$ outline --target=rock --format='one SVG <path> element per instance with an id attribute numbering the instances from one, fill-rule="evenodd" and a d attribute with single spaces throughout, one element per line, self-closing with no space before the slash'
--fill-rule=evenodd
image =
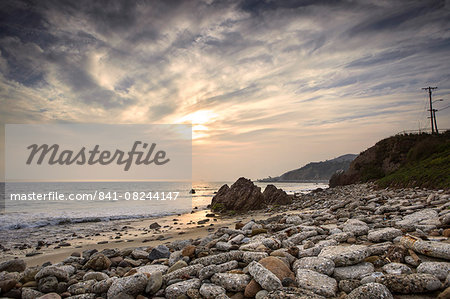
<path id="1" fill-rule="evenodd" d="M 390 263 L 388 264 L 387 264 L 382 267 L 383 271 L 387 273 L 388 274 L 411 274 L 412 272 L 410 268 L 406 265 L 401 263 Z"/>
<path id="2" fill-rule="evenodd" d="M 0 272 L 4 271 L 9 272 L 23 272 L 26 268 L 26 264 L 24 260 L 20 259 L 13 259 L 11 260 L 10 260 L 0 263 Z"/>
<path id="3" fill-rule="evenodd" d="M 417 225 L 419 225 L 421 221 L 425 220 L 436 219 L 439 221 L 438 219 L 438 215 L 436 211 L 431 209 L 424 209 L 406 216 L 401 220 L 396 222 L 396 226 L 411 231 L 415 229 Z"/>
<path id="4" fill-rule="evenodd" d="M 41 292 L 45 293 L 56 292 L 57 290 L 58 284 L 58 280 L 56 277 L 52 276 L 47 276 L 40 279 L 39 278 L 38 286 L 38 290 Z"/>
<path id="5" fill-rule="evenodd" d="M 264 258 L 268 257 L 268 254 L 264 252 L 244 252 L 242 255 L 242 261 L 245 263 L 250 263 L 253 261 L 258 261 Z"/>
<path id="6" fill-rule="evenodd" d="M 88 280 L 86 281 L 80 282 L 70 285 L 67 290 L 69 292 L 73 295 L 78 295 L 87 293 L 91 292 L 91 290 L 93 286 L 96 282 L 96 280 Z"/>
<path id="7" fill-rule="evenodd" d="M 246 287 L 244 291 L 244 296 L 250 298 L 255 297 L 258 292 L 262 290 L 262 287 L 257 283 L 255 279 L 252 279 L 248 285 Z"/>
<path id="8" fill-rule="evenodd" d="M 243 256 L 244 252 L 240 251 L 229 251 L 231 252 L 226 252 L 214 255 L 209 255 L 204 257 L 198 258 L 192 261 L 191 264 L 201 264 L 205 266 L 211 265 L 214 264 L 220 264 L 233 260 L 241 260 Z"/>
<path id="9" fill-rule="evenodd" d="M 22 299 L 35 299 L 40 297 L 44 295 L 43 293 L 36 290 L 29 288 L 25 287 L 23 288 L 22 289 Z"/>
<path id="10" fill-rule="evenodd" d="M 413 273 L 415 274 L 401 275 L 387 274 L 376 279 L 376 282 L 380 283 L 384 285 L 392 292 L 405 294 L 418 293 L 429 292 L 434 291 L 440 289 L 442 285 L 440 281 L 434 276 L 430 274 L 420 273 Z"/>
<path id="11" fill-rule="evenodd" d="M 117 277 L 111 277 L 113 278 L 108 278 L 108 279 L 96 282 L 92 287 L 92 292 L 98 294 L 106 293 L 114 281 L 118 279 Z"/>
<path id="12" fill-rule="evenodd" d="M 90 280 L 94 280 L 99 281 L 104 280 L 109 278 L 110 277 L 106 274 L 101 272 L 88 272 L 83 276 L 83 280 L 85 281 Z"/>
<path id="13" fill-rule="evenodd" d="M 167 271 L 167 273 L 171 273 L 172 272 L 188 266 L 186 262 L 184 260 L 180 260 L 178 261 L 170 267 Z"/>
<path id="14" fill-rule="evenodd" d="M 50 293 L 46 294 L 38 298 L 39 299 L 61 299 L 61 296 L 59 294 L 55 293 Z"/>
<path id="15" fill-rule="evenodd" d="M 286 264 L 280 258 L 269 256 L 259 260 L 259 263 L 271 272 L 281 281 L 286 278 L 296 279 L 294 274 Z"/>
<path id="16" fill-rule="evenodd" d="M 297 269 L 297 275 L 296 279 L 299 287 L 302 288 L 313 291 L 315 293 L 327 297 L 332 297 L 336 296 L 337 288 L 337 284 L 336 280 L 328 276 L 311 270 L 305 269 Z"/>
<path id="17" fill-rule="evenodd" d="M 155 223 L 150 224 L 149 228 L 152 229 L 159 229 L 161 227 L 157 222 L 153 222 Z"/>
<path id="18" fill-rule="evenodd" d="M 319 257 L 305 257 L 295 261 L 293 265 L 293 270 L 296 271 L 299 269 L 307 269 L 315 271 L 329 276 L 333 274 L 335 267 L 335 265 L 333 261 L 327 258 Z"/>
<path id="19" fill-rule="evenodd" d="M 249 273 L 262 288 L 269 291 L 273 291 L 278 289 L 282 287 L 282 284 L 280 279 L 274 274 L 258 262 L 254 261 L 255 262 L 251 262 L 248 266 Z"/>
<path id="20" fill-rule="evenodd" d="M 152 249 L 148 255 L 148 259 L 151 261 L 164 258 L 169 258 L 170 256 L 170 252 L 168 247 L 164 245 L 158 245 L 158 246 Z"/>
<path id="21" fill-rule="evenodd" d="M 366 223 L 356 219 L 349 219 L 344 223 L 343 228 L 343 232 L 349 232 L 356 236 L 364 235 L 368 233 L 369 229 L 368 225 Z"/>
<path id="22" fill-rule="evenodd" d="M 211 209 L 214 211 L 230 211 L 230 210 L 242 212 L 250 210 L 262 209 L 265 205 L 265 200 L 263 195 L 261 192 L 261 188 L 254 185 L 252 181 L 241 177 L 233 184 L 228 188 L 227 184 L 223 186 L 218 190 L 218 192 L 213 198 L 211 204 Z"/>
<path id="23" fill-rule="evenodd" d="M 265 297 L 269 294 L 268 293 L 266 290 L 262 290 L 260 291 L 255 295 L 255 299 L 262 299 L 267 298 Z"/>
<path id="24" fill-rule="evenodd" d="M 161 288 L 163 281 L 163 277 L 161 272 L 158 271 L 151 274 L 146 287 L 145 292 L 149 294 L 154 294 Z"/>
<path id="25" fill-rule="evenodd" d="M 193 279 L 192 279 L 175 283 L 169 286 L 165 289 L 166 298 L 177 298 L 180 296 L 186 295 L 187 291 L 191 289 L 199 289 L 201 285 L 201 283 L 199 279 L 195 278 Z"/>
<path id="26" fill-rule="evenodd" d="M 220 273 L 228 271 L 234 269 L 238 267 L 238 262 L 236 261 L 231 261 L 229 262 L 217 265 L 211 265 L 204 267 L 203 268 L 199 270 L 198 276 L 200 280 L 208 279 L 213 275 L 216 273 Z"/>
<path id="27" fill-rule="evenodd" d="M 366 284 L 361 286 L 353 290 L 347 297 L 347 299 L 392 299 L 394 298 L 387 287 L 382 284 L 376 283 L 368 283 Z"/>
<path id="28" fill-rule="evenodd" d="M 369 256 L 367 246 L 363 245 L 358 245 L 344 246 L 338 245 L 340 246 L 331 246 L 323 248 L 318 256 L 330 259 L 334 262 L 336 266 L 348 266 L 360 263 L 362 261 Z"/>
<path id="29" fill-rule="evenodd" d="M 65 268 L 54 266 L 49 266 L 42 268 L 35 276 L 35 280 L 38 281 L 43 278 L 51 276 L 56 278 L 59 281 L 63 281 L 67 282 L 72 271 Z M 70 266 L 70 267 L 74 268 L 71 266 Z M 75 269 L 72 270 L 75 271 Z"/>
<path id="30" fill-rule="evenodd" d="M 402 231 L 398 229 L 394 228 L 387 227 L 382 229 L 371 231 L 368 234 L 368 239 L 373 242 L 376 242 L 391 241 L 397 237 L 402 235 Z"/>
<path id="31" fill-rule="evenodd" d="M 362 283 L 358 280 L 340 280 L 338 285 L 340 290 L 346 293 L 349 293 L 360 286 L 361 284 Z"/>
<path id="32" fill-rule="evenodd" d="M 0 285 L 1 293 L 6 293 L 10 291 L 10 290 L 14 288 L 17 283 L 17 281 L 13 279 L 7 279 L 9 280 L 4 280 L 0 281 Z"/>
<path id="33" fill-rule="evenodd" d="M 108 257 L 101 253 L 96 253 L 92 255 L 88 261 L 84 266 L 85 269 L 92 269 L 96 271 L 99 271 L 108 269 L 111 265 L 111 261 Z"/>
<path id="34" fill-rule="evenodd" d="M 218 296 L 226 293 L 226 290 L 222 287 L 214 284 L 208 283 L 204 283 L 200 288 L 200 294 L 207 299 L 214 299 Z"/>
<path id="35" fill-rule="evenodd" d="M 286 192 L 281 189 L 279 189 L 270 183 L 269 185 L 267 185 L 263 193 L 264 199 L 267 204 L 274 205 L 285 205 L 290 204 L 292 203 L 292 199 L 286 193 Z"/>
<path id="36" fill-rule="evenodd" d="M 169 267 L 165 265 L 158 264 L 154 264 L 152 265 L 148 265 L 137 268 L 137 272 L 140 273 L 148 273 L 152 275 L 153 274 L 157 272 L 162 272 L 160 273 L 165 274 L 167 271 Z"/>
<path id="37" fill-rule="evenodd" d="M 245 288 L 250 281 L 251 279 L 249 275 L 245 274 L 222 273 L 216 273 L 211 277 L 211 281 L 215 284 L 221 286 L 227 290 L 227 291 L 234 292 L 241 292 L 245 290 Z"/>
<path id="38" fill-rule="evenodd" d="M 437 299 L 446 299 L 450 298 L 450 287 L 447 287 L 445 290 L 438 295 Z"/>
<path id="39" fill-rule="evenodd" d="M 142 273 L 138 274 L 131 276 L 125 277 L 117 279 L 113 282 L 108 290 L 107 294 L 108 298 L 117 298 L 120 296 L 128 295 L 129 296 L 136 296 L 140 293 L 144 291 L 148 283 L 148 279 L 146 275 Z"/>
<path id="40" fill-rule="evenodd" d="M 352 280 L 354 279 L 359 280 L 368 275 L 374 272 L 374 266 L 370 263 L 364 262 L 359 264 L 351 266 L 343 267 L 335 267 L 333 277 L 337 279 L 338 280 Z"/>
<path id="41" fill-rule="evenodd" d="M 148 254 L 149 253 L 144 250 L 136 248 L 137 249 L 135 249 L 131 252 L 131 256 L 135 259 L 143 259 L 147 258 Z"/>
<path id="42" fill-rule="evenodd" d="M 417 273 L 426 273 L 434 275 L 436 277 L 442 281 L 446 279 L 450 272 L 450 263 L 446 262 L 422 262 L 417 268 Z"/>
<path id="43" fill-rule="evenodd" d="M 443 259 L 450 260 L 450 244 L 441 242 L 431 241 L 424 241 L 419 238 L 408 235 L 404 236 L 400 239 L 400 243 L 406 247 L 406 248 L 411 249 L 418 253 L 429 256 Z"/>
<path id="44" fill-rule="evenodd" d="M 163 275 L 163 281 L 166 282 L 170 281 L 174 279 L 185 279 L 188 277 L 193 276 L 197 276 L 199 271 L 202 269 L 202 266 L 198 264 L 194 265 L 192 265 L 179 269 L 167 274 Z"/>
<path id="45" fill-rule="evenodd" d="M 185 247 L 184 247 L 182 251 L 182 255 L 185 256 L 190 257 L 190 258 L 194 257 L 196 248 L 197 247 L 193 245 L 189 245 Z"/>

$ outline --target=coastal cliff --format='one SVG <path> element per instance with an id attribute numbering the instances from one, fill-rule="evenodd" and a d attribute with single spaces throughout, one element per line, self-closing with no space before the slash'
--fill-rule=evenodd
<path id="1" fill-rule="evenodd" d="M 450 132 L 447 131 L 439 135 L 432 135 L 424 133 L 420 134 L 409 134 L 393 136 L 382 140 L 378 142 L 373 146 L 364 151 L 352 162 L 347 170 L 343 172 L 338 172 L 333 175 L 330 180 L 330 187 L 374 181 L 381 187 L 393 186 L 394 187 L 416 187 L 439 188 L 450 188 Z"/>

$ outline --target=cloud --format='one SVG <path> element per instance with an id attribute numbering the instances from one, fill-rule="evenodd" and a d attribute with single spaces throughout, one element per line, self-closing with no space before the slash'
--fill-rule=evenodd
<path id="1" fill-rule="evenodd" d="M 309 1 L 129 1 L 33 1 L 7 1 L 0 4 L 0 92 L 2 108 L 0 115 L 3 122 L 86 122 L 127 123 L 173 122 L 200 110 L 207 110 L 217 115 L 201 126 L 207 129 L 193 145 L 204 155 L 229 157 L 229 153 L 248 158 L 251 152 L 261 159 L 276 149 L 282 152 L 282 160 L 270 162 L 271 168 L 279 172 L 294 159 L 297 163 L 333 157 L 345 152 L 358 152 L 380 137 L 427 124 L 426 115 L 422 116 L 426 96 L 419 88 L 429 85 L 439 86 L 436 96 L 448 98 L 450 30 L 450 14 L 446 1 Z M 269 175 L 274 173 L 261 173 L 263 166 L 244 167 L 228 171 L 224 177 L 246 175 L 251 177 Z M 448 110 L 443 110 L 438 121 L 442 127 L 450 127 Z M 231 167 L 231 160 L 218 158 L 214 164 L 216 168 Z M 311 148 L 294 151 L 310 141 Z M 242 146 L 248 153 L 237 154 Z"/>

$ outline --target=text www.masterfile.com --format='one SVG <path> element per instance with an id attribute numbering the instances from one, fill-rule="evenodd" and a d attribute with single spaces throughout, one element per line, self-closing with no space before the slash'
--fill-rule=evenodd
<path id="1" fill-rule="evenodd" d="M 92 201 L 97 200 L 104 201 L 121 200 L 146 201 L 144 200 L 153 201 L 172 201 L 177 199 L 179 192 L 170 191 L 166 192 L 162 191 L 155 192 L 133 191 L 122 192 L 108 191 L 97 191 L 99 190 L 88 193 L 62 193 L 55 191 L 45 192 L 41 193 L 37 192 L 19 193 L 11 193 L 9 197 L 10 201 Z"/>

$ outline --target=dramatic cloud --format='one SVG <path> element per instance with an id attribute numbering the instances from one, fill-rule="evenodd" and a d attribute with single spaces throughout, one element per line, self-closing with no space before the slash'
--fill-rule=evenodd
<path id="1" fill-rule="evenodd" d="M 234 179 L 240 175 L 254 178 L 278 174 L 308 162 L 332 158 L 341 154 L 360 152 L 380 139 L 404 130 L 415 130 L 428 127 L 426 107 L 427 95 L 421 87 L 438 86 L 435 99 L 445 98 L 435 106 L 440 109 L 450 106 L 450 4 L 446 1 L 326 1 L 312 0 L 284 1 L 83 1 L 3 1 L 0 5 L 0 117 L 3 123 L 97 122 L 106 123 L 162 123 L 193 122 L 194 129 L 194 178 L 207 180 Z M 437 112 L 439 128 L 450 128 L 450 108 Z"/>

